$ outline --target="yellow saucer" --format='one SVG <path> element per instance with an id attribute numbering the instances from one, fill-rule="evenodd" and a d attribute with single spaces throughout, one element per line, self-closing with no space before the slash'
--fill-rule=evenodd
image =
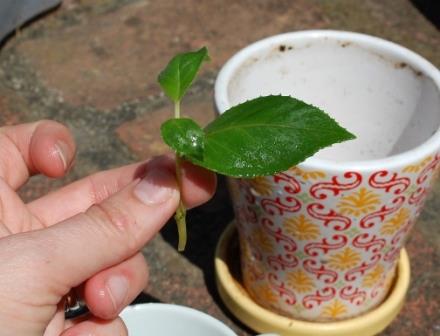
<path id="1" fill-rule="evenodd" d="M 222 234 L 216 249 L 215 266 L 217 285 L 221 298 L 230 311 L 241 321 L 255 331 L 263 333 L 271 332 L 286 336 L 370 336 L 375 335 L 385 329 L 397 315 L 401 309 L 409 286 L 410 274 L 410 266 L 408 256 L 405 250 L 401 251 L 395 283 L 390 293 L 385 301 L 375 309 L 357 317 L 341 321 L 325 323 L 319 322 L 308 322 L 284 317 L 270 311 L 256 304 L 249 296 L 241 284 L 233 275 L 239 273 L 233 267 L 239 267 L 237 260 L 238 242 L 235 225 L 231 223 Z"/>

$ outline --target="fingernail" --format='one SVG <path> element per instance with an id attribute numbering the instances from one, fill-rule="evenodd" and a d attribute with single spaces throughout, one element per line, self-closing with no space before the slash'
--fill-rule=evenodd
<path id="1" fill-rule="evenodd" d="M 152 169 L 147 172 L 145 177 L 136 185 L 134 192 L 138 199 L 142 202 L 148 205 L 155 205 L 163 203 L 170 199 L 176 191 L 176 182 L 174 176 L 166 170 Z"/>
<path id="2" fill-rule="evenodd" d="M 121 276 L 112 276 L 106 281 L 106 286 L 109 292 L 110 297 L 114 306 L 115 311 L 119 310 L 125 302 L 128 292 L 128 285 L 129 287 L 128 281 L 125 277 Z"/>
<path id="3" fill-rule="evenodd" d="M 62 141 L 58 141 L 55 145 L 58 155 L 63 165 L 64 170 L 66 170 L 68 166 L 68 162 L 70 150 L 69 146 L 64 142 Z"/>

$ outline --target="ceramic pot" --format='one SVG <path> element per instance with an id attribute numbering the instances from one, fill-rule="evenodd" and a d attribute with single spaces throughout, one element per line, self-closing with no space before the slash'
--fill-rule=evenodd
<path id="1" fill-rule="evenodd" d="M 321 151 L 301 164 L 275 176 L 260 177 L 252 180 L 231 180 L 231 191 L 239 234 L 244 286 L 255 302 L 267 309 L 292 318 L 314 321 L 333 321 L 360 315 L 380 305 L 392 287 L 400 251 L 418 215 L 438 169 L 440 161 L 440 73 L 432 64 L 408 49 L 378 38 L 355 33 L 331 31 L 305 31 L 274 36 L 252 44 L 233 56 L 221 70 L 215 85 L 215 103 L 219 113 L 238 103 L 261 95 L 274 94 L 290 95 L 322 108 L 358 138 Z"/>

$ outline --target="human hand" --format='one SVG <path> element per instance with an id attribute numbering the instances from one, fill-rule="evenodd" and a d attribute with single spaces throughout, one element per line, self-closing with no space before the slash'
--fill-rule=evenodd
<path id="1" fill-rule="evenodd" d="M 174 161 L 169 157 L 159 157 L 145 163 L 131 165 L 95 174 L 73 183 L 27 204 L 23 203 L 16 192 L 32 174 L 42 174 L 52 177 L 60 177 L 66 173 L 74 160 L 75 144 L 67 128 L 53 120 L 0 128 L 0 335 L 42 335 L 46 336 L 101 335 L 126 335 L 126 328 L 117 315 L 127 305 L 145 288 L 148 272 L 144 258 L 138 251 L 153 237 L 174 213 L 180 198 L 174 175 Z M 214 174 L 185 162 L 182 196 L 187 207 L 194 207 L 208 200 L 214 192 L 216 182 Z M 64 297 L 72 288 L 82 287 L 84 299 L 91 313 L 91 318 L 76 323 L 64 319 Z"/>

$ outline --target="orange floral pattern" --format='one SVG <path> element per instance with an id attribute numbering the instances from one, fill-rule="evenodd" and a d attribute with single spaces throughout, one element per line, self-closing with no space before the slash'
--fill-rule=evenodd
<path id="1" fill-rule="evenodd" d="M 277 295 L 267 284 L 263 283 L 258 283 L 258 285 L 254 286 L 251 291 L 250 293 L 252 297 L 257 298 L 259 299 L 257 300 L 263 300 L 267 306 L 268 305 L 274 304 L 278 301 L 278 297 Z"/>
<path id="2" fill-rule="evenodd" d="M 369 272 L 367 273 L 363 279 L 362 284 L 364 286 L 370 288 L 378 284 L 382 278 L 384 274 L 385 270 L 383 265 L 379 264 Z"/>
<path id="3" fill-rule="evenodd" d="M 410 213 L 409 209 L 405 208 L 401 208 L 394 216 L 384 223 L 380 231 L 382 234 L 386 235 L 390 235 L 394 234 L 408 221 L 410 217 Z"/>
<path id="4" fill-rule="evenodd" d="M 293 237 L 299 240 L 312 240 L 318 238 L 320 234 L 320 231 L 318 225 L 314 224 L 307 218 L 303 215 L 299 215 L 301 216 L 288 218 L 284 222 L 284 226 L 287 232 Z"/>
<path id="5" fill-rule="evenodd" d="M 272 187 L 268 180 L 263 177 L 257 177 L 250 180 L 249 181 L 251 188 L 253 188 L 257 194 L 265 196 L 269 196 L 272 192 Z"/>
<path id="6" fill-rule="evenodd" d="M 339 318 L 348 312 L 347 306 L 343 304 L 340 300 L 336 299 L 331 302 L 331 303 L 324 306 L 322 310 L 322 317 L 326 319 L 334 320 Z"/>
<path id="7" fill-rule="evenodd" d="M 306 171 L 296 166 L 289 169 L 289 171 L 293 174 L 300 176 L 303 179 L 307 181 L 310 180 L 315 180 L 325 178 L 326 176 L 325 172 L 319 171 Z"/>
<path id="8" fill-rule="evenodd" d="M 261 228 L 257 227 L 252 232 L 250 239 L 255 242 L 255 244 L 259 246 L 263 252 L 270 253 L 274 250 L 274 245 L 271 237 L 264 232 Z"/>
<path id="9" fill-rule="evenodd" d="M 339 252 L 334 254 L 329 257 L 329 261 L 328 263 L 332 268 L 343 271 L 354 267 L 360 262 L 361 258 L 361 254 L 348 247 Z"/>
<path id="10" fill-rule="evenodd" d="M 341 213 L 346 215 L 350 215 L 359 216 L 374 211 L 380 203 L 380 198 L 378 194 L 373 192 L 363 187 L 357 191 L 353 193 L 342 198 L 338 204 L 338 208 Z"/>
<path id="11" fill-rule="evenodd" d="M 296 271 L 288 273 L 286 277 L 287 284 L 296 291 L 300 293 L 303 293 L 308 292 L 314 289 L 315 285 L 313 281 L 310 276 L 307 275 L 302 269 Z"/>
<path id="12" fill-rule="evenodd" d="M 432 156 L 429 156 L 427 157 L 418 163 L 404 167 L 403 172 L 408 173 L 416 173 L 420 172 L 423 168 L 428 163 L 432 160 Z"/>

